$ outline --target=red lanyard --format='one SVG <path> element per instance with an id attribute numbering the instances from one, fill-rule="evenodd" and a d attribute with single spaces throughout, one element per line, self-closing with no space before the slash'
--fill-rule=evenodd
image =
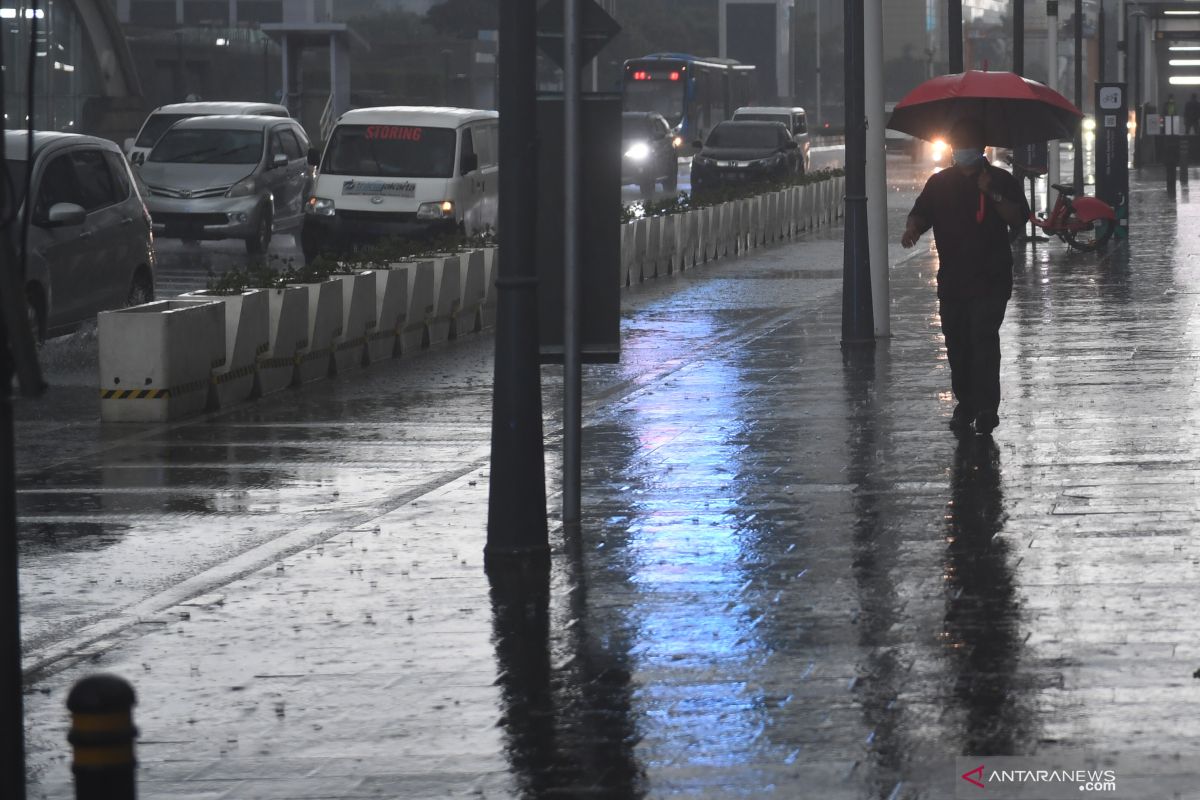
<path id="1" fill-rule="evenodd" d="M 980 192 L 979 195 L 979 202 L 976 214 L 976 219 L 977 223 L 982 223 L 984 219 L 986 210 L 984 193 Z"/>

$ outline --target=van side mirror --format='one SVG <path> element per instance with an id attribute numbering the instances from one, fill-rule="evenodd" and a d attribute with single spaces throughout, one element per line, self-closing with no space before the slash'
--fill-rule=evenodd
<path id="1" fill-rule="evenodd" d="M 129 137 L 124 140 L 123 146 L 123 150 L 126 156 L 129 155 L 134 145 L 135 141 L 134 137 Z"/>
<path id="2" fill-rule="evenodd" d="M 84 208 L 76 204 L 68 203 L 57 203 L 49 209 L 45 223 L 45 227 L 66 227 L 83 225 L 86 220 L 86 212 Z"/>
<path id="3" fill-rule="evenodd" d="M 465 175 L 478 169 L 479 167 L 479 163 L 477 154 L 471 153 L 462 156 L 461 163 L 460 174 Z"/>
<path id="4" fill-rule="evenodd" d="M 307 161 L 310 166 L 318 167 L 320 163 L 320 154 L 318 150 L 314 148 L 309 148 L 307 154 Z"/>
<path id="5" fill-rule="evenodd" d="M 290 161 L 285 153 L 278 153 L 273 156 L 270 166 L 272 169 L 277 168 L 286 167 Z"/>

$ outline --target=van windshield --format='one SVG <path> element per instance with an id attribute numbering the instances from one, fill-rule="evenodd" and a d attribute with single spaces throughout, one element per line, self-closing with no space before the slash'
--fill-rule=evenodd
<path id="1" fill-rule="evenodd" d="M 779 122 L 785 125 L 789 125 L 789 117 L 785 115 L 761 113 L 736 113 L 734 119 L 736 121 L 750 121 Z"/>
<path id="2" fill-rule="evenodd" d="M 453 175 L 456 138 L 455 129 L 444 128 L 389 125 L 339 125 L 335 130 L 328 145 L 321 168 L 323 174 L 380 177 L 445 178 Z"/>
<path id="3" fill-rule="evenodd" d="M 186 128 L 169 130 L 154 147 L 148 158 L 152 162 L 186 163 L 191 164 L 257 164 L 261 158 L 263 149 L 263 134 L 261 130 L 230 130 L 203 128 Z"/>
<path id="4" fill-rule="evenodd" d="M 167 130 L 178 121 L 189 118 L 187 114 L 154 114 L 147 119 L 135 143 L 136 148 L 152 148 Z"/>

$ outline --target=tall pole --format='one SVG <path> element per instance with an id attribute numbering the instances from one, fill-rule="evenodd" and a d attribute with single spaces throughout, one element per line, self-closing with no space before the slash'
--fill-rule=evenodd
<path id="1" fill-rule="evenodd" d="M 1127 82 L 1127 70 L 1129 42 L 1125 41 L 1128 27 L 1126 13 L 1126 0 L 1118 0 L 1117 31 L 1118 50 L 1117 65 L 1117 81 L 1123 83 Z"/>
<path id="2" fill-rule="evenodd" d="M 534 250 L 537 194 L 536 77 L 536 0 L 509 0 L 499 4 L 500 28 L 500 124 L 499 151 L 501 161 L 507 165 L 499 184 L 499 228 L 504 244 L 498 251 L 498 301 L 495 349 L 488 520 L 485 566 L 490 569 L 506 560 L 549 561 L 546 507 L 541 391 L 537 325 L 538 311 Z"/>
<path id="3" fill-rule="evenodd" d="M 845 133 L 846 180 L 843 282 L 842 345 L 870 343 L 874 341 L 873 307 L 871 295 L 871 276 L 868 237 L 865 161 L 866 157 L 866 131 L 864 83 L 864 0 L 844 0 Z"/>
<path id="4" fill-rule="evenodd" d="M 0 566 L 3 570 L 0 579 L 3 595 L 0 599 L 0 649 L 4 662 L 0 669 L 4 677 L 0 689 L 0 770 L 0 796 L 20 800 L 25 798 L 25 767 L 22 659 L 21 652 L 19 574 L 16 517 L 15 446 L 10 389 L 13 372 L 7 333 L 4 325 L 0 323 Z M 15 250 L 5 234 L 2 239 L 4 254 L 14 259 L 6 263 L 15 263 Z"/>
<path id="5" fill-rule="evenodd" d="M 815 36 L 816 40 L 815 47 L 815 60 L 816 118 L 818 125 L 823 126 L 824 122 L 822 114 L 821 58 L 821 45 L 822 41 L 821 24 L 821 4 L 824 0 L 815 0 Z"/>
<path id="6" fill-rule="evenodd" d="M 890 291 L 888 277 L 888 248 L 885 131 L 886 124 L 883 93 L 884 72 L 882 56 L 883 50 L 883 0 L 865 0 L 864 13 L 864 90 L 866 129 L 865 148 L 865 175 L 873 320 L 875 337 L 890 337 Z"/>
<path id="7" fill-rule="evenodd" d="M 581 508 L 581 413 L 582 375 L 580 333 L 579 231 L 580 135 L 580 0 L 563 0 L 564 4 L 564 240 L 564 416 L 564 446 L 562 470 L 562 519 L 566 524 L 579 523 Z"/>
<path id="8" fill-rule="evenodd" d="M 1074 7 L 1074 80 L 1075 102 L 1076 107 L 1082 111 L 1084 106 L 1083 97 L 1083 63 L 1084 59 L 1082 29 L 1083 23 L 1083 0 L 1075 0 Z M 1074 188 L 1077 195 L 1082 195 L 1084 182 L 1083 147 L 1083 128 L 1080 124 L 1076 129 L 1074 138 L 1073 181 Z"/>
<path id="9" fill-rule="evenodd" d="M 1048 49 L 1047 54 L 1048 76 L 1047 86 L 1053 90 L 1058 90 L 1058 46 L 1057 38 L 1058 28 L 1058 0 L 1047 0 L 1047 39 Z M 1045 208 L 1048 214 L 1056 199 L 1056 191 L 1050 187 L 1060 181 L 1060 165 L 1059 142 L 1051 139 L 1047 144 L 1047 195 Z"/>
<path id="10" fill-rule="evenodd" d="M 949 73 L 960 73 L 964 71 L 963 50 L 962 0 L 948 0 L 947 14 Z"/>
<path id="11" fill-rule="evenodd" d="M 1025 26 L 1024 10 L 1025 0 L 1013 0 L 1012 18 L 1013 32 L 1013 46 L 1012 71 L 1018 75 L 1024 75 L 1024 60 Z"/>
<path id="12" fill-rule="evenodd" d="M 1100 0 L 1099 4 L 1097 29 L 1098 45 L 1098 81 L 1102 83 L 1107 81 L 1107 45 L 1106 38 L 1107 34 L 1106 25 L 1106 15 L 1105 11 L 1104 0 Z"/>

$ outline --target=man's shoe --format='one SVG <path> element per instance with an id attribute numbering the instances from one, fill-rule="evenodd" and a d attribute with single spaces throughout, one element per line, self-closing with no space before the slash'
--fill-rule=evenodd
<path id="1" fill-rule="evenodd" d="M 975 430 L 978 435 L 990 435 L 993 430 L 1000 425 L 998 414 L 994 412 L 983 412 L 976 417 L 975 424 Z"/>
<path id="2" fill-rule="evenodd" d="M 949 426 L 952 431 L 959 432 L 964 432 L 970 429 L 975 413 L 967 409 L 962 404 L 958 404 L 955 408 L 950 421 Z"/>

